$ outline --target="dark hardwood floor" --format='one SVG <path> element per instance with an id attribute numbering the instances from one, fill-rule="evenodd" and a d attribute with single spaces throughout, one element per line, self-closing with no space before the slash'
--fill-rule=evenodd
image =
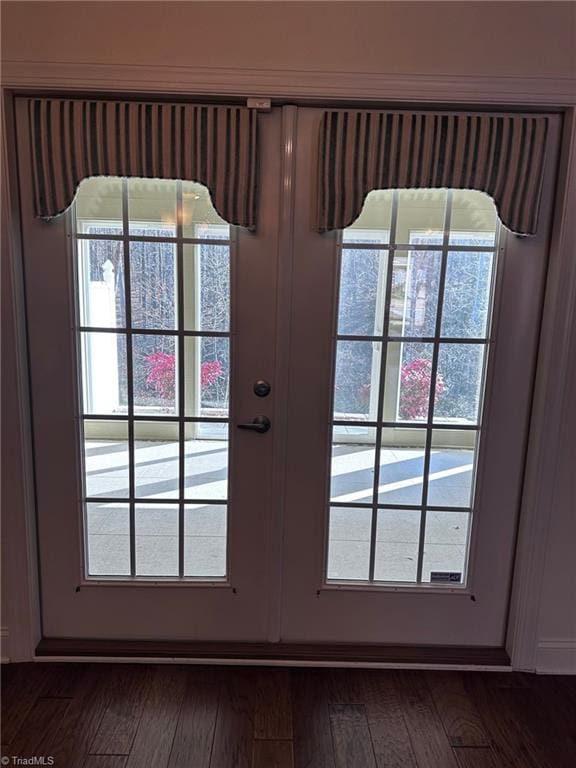
<path id="1" fill-rule="evenodd" d="M 168 665 L 39 663 L 2 666 L 2 752 L 5 765 L 16 765 L 12 757 L 53 757 L 53 764 L 60 768 L 576 768 L 576 677 L 544 677 L 511 673 L 482 673 Z"/>

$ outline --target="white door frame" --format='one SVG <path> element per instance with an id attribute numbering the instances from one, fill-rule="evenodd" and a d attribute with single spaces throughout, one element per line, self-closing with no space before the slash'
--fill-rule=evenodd
<path id="1" fill-rule="evenodd" d="M 576 209 L 576 109 L 566 112 L 556 191 L 555 215 L 550 243 L 548 277 L 543 309 L 539 353 L 537 365 L 516 555 L 506 647 L 514 668 L 531 671 L 538 669 L 540 601 L 548 551 L 548 539 L 552 523 L 553 510 L 560 509 L 567 515 L 574 500 L 557 494 L 557 478 L 561 462 L 570 463 L 570 456 L 560 456 L 560 437 L 571 395 L 567 388 L 570 371 L 570 361 L 576 350 L 576 220 L 573 213 Z M 575 648 L 573 643 L 565 660 L 566 666 L 574 671 Z M 556 650 L 563 654 L 562 641 Z"/>
<path id="2" fill-rule="evenodd" d="M 567 399 L 562 387 L 569 370 L 571 330 L 576 314 L 576 221 L 570 214 L 576 207 L 576 98 L 573 78 L 486 77 L 468 76 L 374 75 L 355 73 L 321 74 L 313 72 L 279 73 L 234 70 L 158 67 L 148 68 L 143 78 L 142 67 L 87 65 L 50 64 L 43 62 L 8 62 L 3 71 L 2 114 L 5 128 L 2 152 L 2 176 L 9 181 L 3 201 L 3 250 L 8 262 L 9 298 L 12 293 L 11 318 L 16 348 L 16 426 L 11 443 L 13 479 L 4 497 L 7 510 L 3 515 L 4 539 L 10 538 L 9 555 L 4 557 L 5 593 L 7 626 L 2 627 L 2 657 L 15 661 L 33 660 L 40 632 L 33 479 L 24 306 L 18 194 L 14 161 L 13 91 L 110 92 L 234 95 L 274 95 L 298 99 L 325 98 L 328 93 L 332 99 L 454 103 L 491 105 L 506 104 L 554 107 L 564 111 L 565 125 L 550 253 L 550 269 L 544 308 L 528 454 L 506 648 L 516 669 L 535 669 L 539 608 L 537 599 L 544 572 L 552 502 L 568 504 L 569 499 L 554 499 L 559 427 L 563 421 Z M 546 365 L 552 357 L 557 361 L 553 377 Z"/>

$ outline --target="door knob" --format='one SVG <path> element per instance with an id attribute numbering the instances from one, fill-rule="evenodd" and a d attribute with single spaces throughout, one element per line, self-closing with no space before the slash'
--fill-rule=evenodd
<path id="1" fill-rule="evenodd" d="M 255 417 L 251 423 L 245 423 L 236 425 L 240 429 L 245 429 L 255 431 L 260 433 L 264 433 L 270 430 L 271 426 L 271 423 L 269 418 L 263 415 L 260 415 Z"/>

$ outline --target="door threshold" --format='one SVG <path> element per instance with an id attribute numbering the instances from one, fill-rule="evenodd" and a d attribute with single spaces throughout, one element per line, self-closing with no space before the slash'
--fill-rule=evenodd
<path id="1" fill-rule="evenodd" d="M 102 659 L 164 660 L 193 661 L 197 663 L 224 663 L 307 665 L 385 665 L 420 666 L 501 668 L 510 667 L 510 658 L 503 647 L 457 646 L 433 646 L 327 643 L 257 643 L 209 642 L 44 638 L 39 643 L 36 649 L 37 660 L 43 660 L 47 657 L 65 659 L 71 658 Z"/>

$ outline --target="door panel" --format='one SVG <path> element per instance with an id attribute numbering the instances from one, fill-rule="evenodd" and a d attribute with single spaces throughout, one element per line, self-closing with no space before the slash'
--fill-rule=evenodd
<path id="1" fill-rule="evenodd" d="M 262 176 L 257 234 L 233 229 L 230 244 L 231 285 L 230 324 L 221 297 L 195 294 L 203 268 L 202 259 L 225 260 L 227 224 L 207 218 L 208 199 L 195 185 L 133 180 L 89 180 L 87 192 L 79 195 L 75 213 L 46 222 L 33 218 L 26 104 L 17 102 L 17 120 L 33 406 L 43 627 L 45 637 L 132 638 L 254 641 L 268 638 L 266 577 L 274 431 L 262 434 L 231 428 L 229 463 L 225 449 L 229 423 L 248 422 L 259 413 L 273 413 L 275 391 L 264 402 L 253 393 L 252 383 L 259 378 L 274 382 L 275 295 L 277 275 L 279 112 L 260 117 Z M 79 301 L 79 313 L 74 312 L 75 292 Z M 212 242 L 211 250 L 197 240 Z"/>
<path id="2" fill-rule="evenodd" d="M 492 201 L 477 192 L 432 190 L 371 192 L 360 217 L 343 233 L 315 234 L 308 209 L 295 209 L 289 413 L 295 414 L 288 428 L 282 640 L 291 641 L 499 645 L 503 643 L 546 260 L 554 170 L 552 161 L 546 175 L 538 237 L 518 238 L 497 227 Z M 302 199 L 313 199 L 316 146 L 321 110 L 299 110 L 296 146 L 296 186 Z M 462 284 L 462 263 L 485 276 L 476 286 Z M 422 293 L 410 288 L 415 268 L 427 274 Z M 551 142 L 557 148 L 558 124 L 553 118 Z M 491 326 L 488 309 L 494 293 L 494 311 Z M 433 404 L 429 384 L 437 373 Z M 374 411 L 374 389 L 379 392 L 379 405 Z M 471 310 L 469 296 L 477 300 L 476 312 Z M 459 585 L 449 580 L 461 573 Z"/>

